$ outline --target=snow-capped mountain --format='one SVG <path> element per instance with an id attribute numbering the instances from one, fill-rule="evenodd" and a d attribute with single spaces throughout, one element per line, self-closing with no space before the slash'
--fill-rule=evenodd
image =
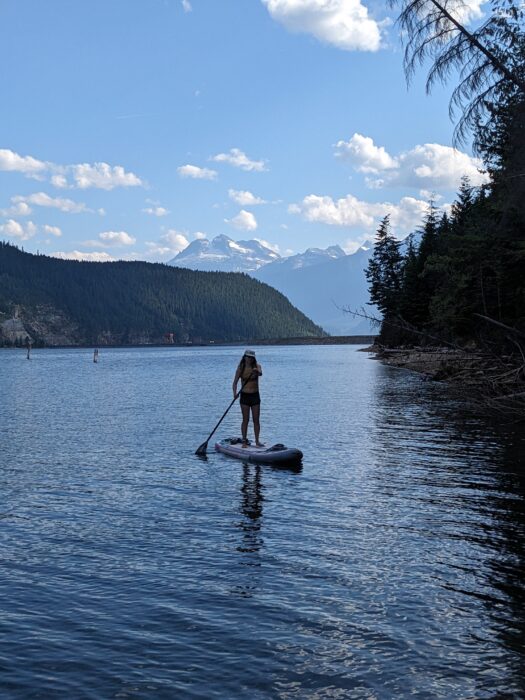
<path id="1" fill-rule="evenodd" d="M 343 250 L 339 245 L 334 245 L 325 249 L 317 248 L 309 248 L 303 253 L 290 256 L 285 258 L 281 258 L 272 263 L 272 270 L 277 274 L 283 274 L 289 271 L 309 267 L 343 257 L 347 254 Z"/>
<path id="2" fill-rule="evenodd" d="M 311 262 L 314 258 L 319 263 L 294 267 L 292 258 L 284 259 L 266 265 L 251 273 L 255 278 L 272 286 L 283 293 L 295 306 L 330 333 L 340 335 L 369 334 L 372 330 L 368 321 L 346 313 L 341 309 L 346 308 L 358 310 L 364 307 L 368 313 L 374 314 L 374 309 L 368 305 L 369 298 L 367 281 L 364 272 L 373 249 L 373 242 L 366 242 L 353 254 L 347 255 L 340 249 L 343 254 L 308 257 Z M 290 259 L 292 266 L 284 265 Z"/>
<path id="3" fill-rule="evenodd" d="M 170 265 L 205 271 L 244 272 L 282 292 L 300 310 L 330 333 L 339 335 L 366 334 L 371 332 L 370 324 L 365 319 L 355 318 L 341 310 L 345 307 L 357 309 L 363 307 L 373 313 L 373 309 L 368 306 L 368 287 L 364 272 L 373 249 L 373 242 L 366 241 L 353 255 L 348 255 L 336 244 L 325 249 L 311 248 L 302 253 L 284 258 L 257 240 L 235 241 L 224 235 L 219 235 L 211 239 L 197 239 L 170 261 Z"/>
<path id="4" fill-rule="evenodd" d="M 280 260 L 280 255 L 263 244 L 256 240 L 241 241 L 235 241 L 224 235 L 218 235 L 211 240 L 205 239 L 198 239 L 189 244 L 186 248 L 169 261 L 169 265 L 204 271 L 241 272 L 252 272 L 264 265 Z"/>

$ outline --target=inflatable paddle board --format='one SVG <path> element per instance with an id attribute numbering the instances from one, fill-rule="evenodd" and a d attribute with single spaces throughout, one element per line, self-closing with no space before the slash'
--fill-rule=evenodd
<path id="1" fill-rule="evenodd" d="M 303 456 L 302 452 L 295 448 L 289 448 L 281 444 L 259 447 L 250 444 L 246 447 L 242 447 L 242 441 L 238 438 L 230 438 L 219 441 L 215 445 L 216 451 L 248 462 L 275 465 L 284 465 L 299 464 Z"/>

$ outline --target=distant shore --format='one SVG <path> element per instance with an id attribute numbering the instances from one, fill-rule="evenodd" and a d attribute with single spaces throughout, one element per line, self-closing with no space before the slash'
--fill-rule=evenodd
<path id="1" fill-rule="evenodd" d="M 173 343 L 132 344 L 98 345 L 100 349 L 120 348 L 177 347 L 193 348 L 202 347 L 248 346 L 295 345 L 373 345 L 377 337 L 370 335 L 356 335 L 354 336 L 297 337 L 291 338 L 257 339 L 233 341 L 220 341 Z M 94 348 L 97 344 L 84 344 L 80 345 L 33 345 L 33 349 L 79 349 Z M 0 349 L 20 349 L 25 351 L 25 346 L 0 346 Z"/>

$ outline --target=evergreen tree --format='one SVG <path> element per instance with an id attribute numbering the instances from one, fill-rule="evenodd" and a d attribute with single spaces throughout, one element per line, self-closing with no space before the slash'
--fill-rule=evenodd
<path id="1" fill-rule="evenodd" d="M 376 306 L 382 312 L 385 317 L 395 316 L 399 313 L 402 267 L 402 258 L 399 248 L 399 243 L 394 237 L 390 230 L 389 214 L 383 218 L 377 231 L 373 254 L 365 271 L 366 277 L 369 284 L 370 303 Z"/>

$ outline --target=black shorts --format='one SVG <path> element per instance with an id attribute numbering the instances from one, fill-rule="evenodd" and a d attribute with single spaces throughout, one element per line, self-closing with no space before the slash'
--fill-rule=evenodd
<path id="1" fill-rule="evenodd" d="M 251 393 L 241 392 L 240 395 L 240 404 L 251 407 L 253 406 L 260 405 L 261 401 L 259 391 Z"/>

